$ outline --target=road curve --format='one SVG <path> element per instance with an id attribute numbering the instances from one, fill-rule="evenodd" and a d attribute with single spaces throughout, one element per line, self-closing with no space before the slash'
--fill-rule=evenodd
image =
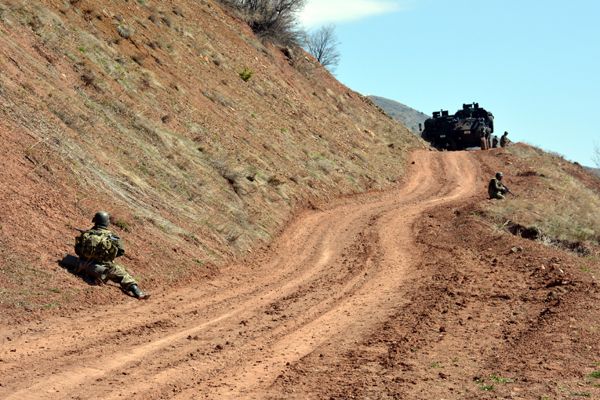
<path id="1" fill-rule="evenodd" d="M 346 352 L 372 329 L 387 319 L 404 299 L 401 286 L 422 263 L 423 251 L 413 240 L 413 222 L 431 207 L 461 201 L 474 195 L 481 184 L 478 164 L 468 152 L 439 152 L 420 151 L 413 154 L 413 161 L 404 184 L 392 191 L 366 194 L 340 200 L 328 209 L 307 211 L 294 220 L 272 247 L 272 251 L 249 264 L 230 266 L 216 280 L 153 298 L 147 302 L 132 301 L 112 308 L 23 326 L 0 328 L 0 336 L 12 338 L 8 345 L 0 349 L 0 398 L 9 400 L 40 399 L 151 399 L 262 398 L 274 396 L 271 386 L 275 379 L 302 358 L 324 346 L 337 352 Z"/>

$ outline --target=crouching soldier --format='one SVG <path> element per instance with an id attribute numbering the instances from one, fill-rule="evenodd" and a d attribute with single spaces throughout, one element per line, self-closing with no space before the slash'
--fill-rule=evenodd
<path id="1" fill-rule="evenodd" d="M 498 148 L 499 146 L 499 140 L 497 136 L 495 135 L 493 135 L 492 142 L 492 148 Z"/>
<path id="2" fill-rule="evenodd" d="M 488 185 L 488 193 L 490 199 L 504 199 L 505 197 L 504 195 L 509 192 L 509 189 L 501 182 L 503 177 L 502 172 L 497 172 L 494 178 L 491 179 Z"/>
<path id="3" fill-rule="evenodd" d="M 94 226 L 89 230 L 82 232 L 80 236 L 76 238 L 75 251 L 80 258 L 77 272 L 85 274 L 96 280 L 104 283 L 109 280 L 120 284 L 122 290 L 126 293 L 130 294 L 139 299 L 147 299 L 150 295 L 141 291 L 137 283 L 124 267 L 114 262 L 115 258 L 122 256 L 125 252 L 121 239 L 108 229 L 110 217 L 108 213 L 103 211 L 98 211 L 92 219 Z"/>

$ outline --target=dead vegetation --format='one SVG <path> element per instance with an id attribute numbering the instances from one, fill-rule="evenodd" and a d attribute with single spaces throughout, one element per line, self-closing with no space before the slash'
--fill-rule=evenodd
<path id="1" fill-rule="evenodd" d="M 219 0 L 224 4 L 234 10 L 250 27 L 256 35 L 264 40 L 284 46 L 298 46 L 304 34 L 298 26 L 297 13 L 304 7 L 306 0 Z"/>

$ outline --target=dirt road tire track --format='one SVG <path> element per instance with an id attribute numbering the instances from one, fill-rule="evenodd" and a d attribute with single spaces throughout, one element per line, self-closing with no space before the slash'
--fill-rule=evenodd
<path id="1" fill-rule="evenodd" d="M 403 300 L 400 286 L 421 263 L 423 249 L 416 246 L 412 230 L 412 223 L 430 207 L 465 199 L 473 195 L 481 185 L 477 164 L 469 153 L 436 153 L 423 151 L 413 154 L 414 162 L 405 183 L 396 190 L 344 199 L 327 210 L 308 211 L 296 219 L 274 245 L 269 255 L 250 266 L 232 266 L 213 282 L 156 297 L 145 303 L 132 301 L 124 306 L 99 311 L 93 315 L 81 315 L 13 328 L 1 328 L 1 338 L 12 338 L 0 349 L 0 399 L 176 398 L 265 398 L 272 382 L 294 363 L 323 346 L 341 352 L 346 351 L 372 328 L 386 319 Z"/>

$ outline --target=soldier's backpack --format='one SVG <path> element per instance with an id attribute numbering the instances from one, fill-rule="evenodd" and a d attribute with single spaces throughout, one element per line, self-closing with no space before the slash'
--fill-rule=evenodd
<path id="1" fill-rule="evenodd" d="M 109 231 L 99 230 L 89 230 L 84 232 L 78 237 L 76 238 L 75 247 L 75 252 L 80 257 L 89 260 L 93 260 L 101 262 L 106 262 L 113 261 L 116 257 L 119 251 L 119 247 L 117 242 L 119 238 L 117 237 Z"/>

